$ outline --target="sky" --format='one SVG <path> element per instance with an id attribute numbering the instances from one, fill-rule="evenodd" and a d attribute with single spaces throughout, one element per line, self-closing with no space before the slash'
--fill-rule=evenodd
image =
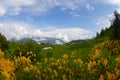
<path id="1" fill-rule="evenodd" d="M 81 39 L 91 38 L 95 36 L 96 34 L 96 32 L 100 32 L 100 30 L 110 26 L 110 21 L 114 18 L 113 14 L 116 9 L 119 13 L 120 11 L 120 0 L 0 0 L 0 33 L 1 33 L 6 36 L 6 37 L 8 40 L 14 38 L 19 39 L 25 37 L 52 37 L 61 39 L 61 38 L 65 40 L 66 41 Z"/>

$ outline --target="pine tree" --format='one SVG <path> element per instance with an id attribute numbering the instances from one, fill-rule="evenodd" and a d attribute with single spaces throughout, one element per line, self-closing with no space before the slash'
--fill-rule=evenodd
<path id="1" fill-rule="evenodd" d="M 100 36 L 103 36 L 105 34 L 105 30 L 103 28 L 100 33 Z"/>
<path id="2" fill-rule="evenodd" d="M 3 36 L 0 32 L 0 48 L 3 50 L 8 49 L 8 42 L 5 36 Z"/>
<path id="3" fill-rule="evenodd" d="M 111 33 L 110 38 L 112 40 L 120 40 L 120 15 L 116 10 L 114 13 L 114 17 L 115 17 L 111 26 L 111 30 L 110 33 L 111 31 L 110 35 Z"/>
<path id="4" fill-rule="evenodd" d="M 100 35 L 97 31 L 96 36 L 97 37 L 101 36 Z"/>

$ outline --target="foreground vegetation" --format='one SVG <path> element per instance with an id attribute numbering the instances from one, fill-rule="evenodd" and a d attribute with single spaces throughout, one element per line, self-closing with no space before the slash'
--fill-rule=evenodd
<path id="1" fill-rule="evenodd" d="M 93 47 L 93 48 L 88 56 L 87 55 L 85 60 L 78 57 L 78 55 L 77 57 L 78 53 L 74 52 L 68 53 L 64 53 L 61 57 L 57 58 L 53 56 L 49 57 L 49 56 L 39 58 L 39 59 L 36 58 L 37 56 L 38 55 L 30 51 L 25 54 L 19 53 L 19 55 L 17 57 L 15 54 L 13 58 L 5 58 L 5 55 L 3 51 L 1 49 L 0 52 L 0 74 L 0 79 L 3 80 L 32 80 L 30 79 L 37 80 L 48 80 L 52 79 L 67 80 L 78 80 L 76 79 L 83 80 L 116 80 L 120 79 L 120 53 L 120 45 L 119 41 L 108 41 L 110 40 L 106 41 Z M 82 54 L 79 54 L 79 55 L 83 56 L 82 55 Z"/>

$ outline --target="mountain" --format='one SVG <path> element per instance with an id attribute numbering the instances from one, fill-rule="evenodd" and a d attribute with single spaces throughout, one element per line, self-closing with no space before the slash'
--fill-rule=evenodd
<path id="1" fill-rule="evenodd" d="M 35 41 L 39 44 L 45 44 L 43 43 L 47 44 L 45 43 L 52 44 L 65 44 L 66 42 L 64 40 L 56 38 L 50 37 L 34 37 L 31 39 Z"/>
<path id="2" fill-rule="evenodd" d="M 81 39 L 77 40 L 73 40 L 68 43 L 72 44 L 76 44 L 84 42 L 91 40 L 92 39 Z"/>
<path id="3" fill-rule="evenodd" d="M 22 38 L 17 41 L 22 42 L 26 42 L 30 40 L 35 41 L 31 39 L 33 38 L 29 38 L 25 37 L 26 38 Z"/>
<path id="4" fill-rule="evenodd" d="M 18 40 L 16 38 L 12 38 L 12 39 L 8 41 L 12 42 L 11 41 L 26 42 L 32 40 L 32 41 L 37 43 L 40 44 L 53 44 L 54 45 L 59 44 L 63 44 L 67 43 L 67 42 L 62 39 L 55 38 L 51 37 L 36 37 L 28 38 L 30 37 L 26 37 L 22 38 Z M 91 39 L 80 39 L 78 40 L 73 40 L 69 42 L 68 41 L 68 45 L 69 43 L 72 44 L 76 44 L 88 41 Z"/>
<path id="5" fill-rule="evenodd" d="M 26 37 L 22 38 L 18 40 L 14 38 L 8 41 L 15 41 L 22 42 L 26 42 L 30 40 L 31 40 L 39 44 L 54 44 L 52 45 L 61 44 L 65 44 L 66 42 L 64 40 L 56 38 L 48 37 L 33 37 L 31 38 Z"/>

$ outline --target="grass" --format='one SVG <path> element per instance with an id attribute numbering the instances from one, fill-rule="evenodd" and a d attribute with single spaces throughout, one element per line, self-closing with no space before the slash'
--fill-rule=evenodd
<path id="1" fill-rule="evenodd" d="M 0 62 L 2 65 L 0 65 L 0 73 L 1 71 L 0 79 L 10 80 L 10 78 L 12 78 L 11 80 L 21 80 L 25 79 L 29 80 L 33 79 L 38 80 L 75 80 L 79 79 L 80 80 L 108 80 L 117 80 L 120 76 L 119 77 L 120 71 L 119 67 L 120 57 L 119 53 L 115 53 L 120 51 L 120 46 L 118 41 L 111 41 L 107 40 L 104 36 L 104 38 L 97 38 L 90 40 L 89 41 L 77 44 L 73 44 L 55 45 L 43 44 L 39 45 L 35 44 L 34 46 L 30 46 L 34 48 L 25 48 L 28 47 L 30 47 L 21 44 L 23 48 L 19 50 L 25 49 L 24 50 L 28 51 L 26 55 L 25 53 L 24 55 L 21 53 L 17 56 L 14 54 L 11 59 L 8 54 L 8 56 L 9 57 L 5 58 L 4 53 L 5 52 L 0 51 Z M 45 47 L 53 47 L 53 49 L 45 50 L 42 49 Z M 38 52 L 36 54 L 34 51 L 34 49 Z M 33 52 L 29 51 L 32 50 L 33 50 Z M 7 65 L 6 68 L 4 65 Z M 14 52 L 14 48 L 10 48 L 13 49 Z M 10 54 L 9 52 L 7 53 Z"/>
<path id="2" fill-rule="evenodd" d="M 45 58 L 47 56 L 57 58 L 61 58 L 63 54 L 68 54 L 68 55 L 72 53 L 72 52 L 75 53 L 76 53 L 77 57 L 83 59 L 85 62 L 87 59 L 88 55 L 92 54 L 91 53 L 92 48 L 96 45 L 108 39 L 104 37 L 102 38 L 98 38 L 90 40 L 89 41 L 77 44 L 71 44 L 57 45 L 44 45 L 40 48 L 43 48 L 47 46 L 50 46 L 54 48 L 50 50 L 41 50 L 41 52 Z"/>

